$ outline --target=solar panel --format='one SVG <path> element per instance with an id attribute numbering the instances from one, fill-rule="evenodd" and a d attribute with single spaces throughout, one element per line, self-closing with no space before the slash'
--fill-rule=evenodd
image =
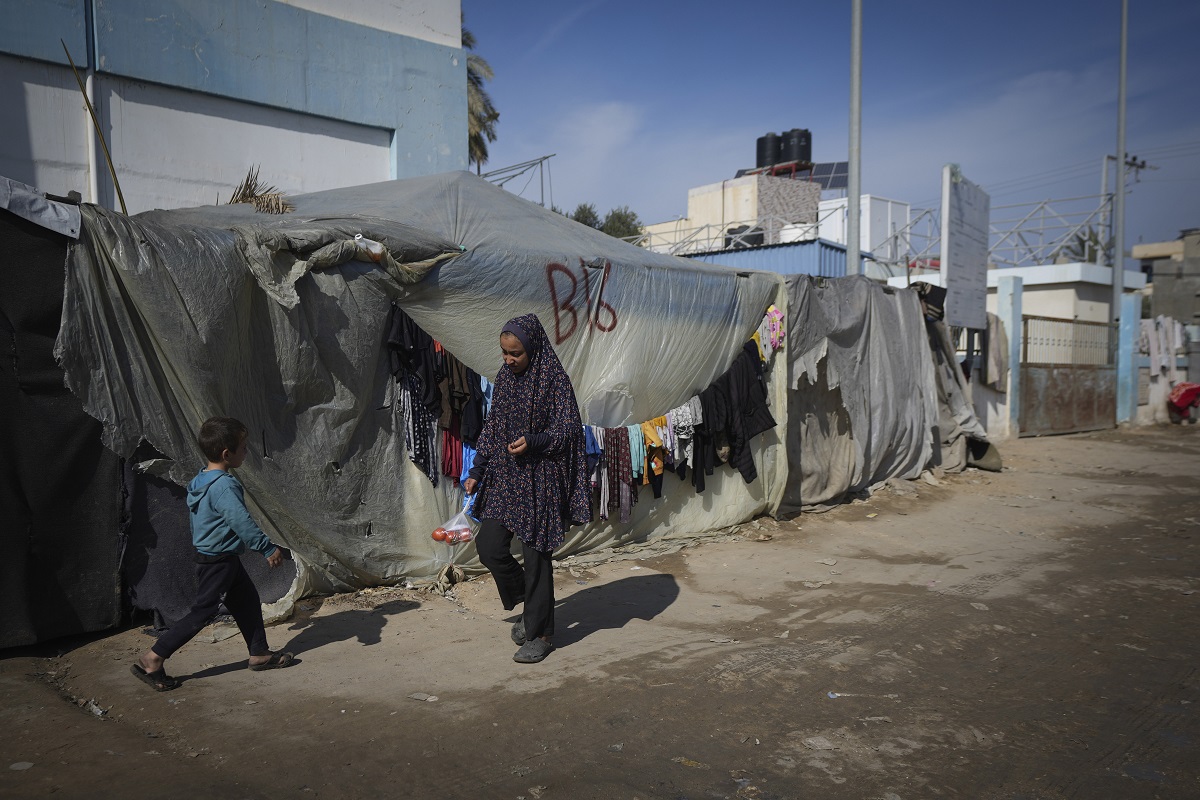
<path id="1" fill-rule="evenodd" d="M 820 185 L 822 190 L 841 189 L 848 189 L 848 162 L 826 162 L 814 164 L 811 175 L 811 179 Z"/>

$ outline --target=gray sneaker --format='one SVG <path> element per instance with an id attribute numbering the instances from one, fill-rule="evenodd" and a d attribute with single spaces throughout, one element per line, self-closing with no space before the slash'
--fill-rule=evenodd
<path id="1" fill-rule="evenodd" d="M 513 624 L 511 631 L 511 635 L 512 641 L 519 646 L 526 644 L 526 637 L 523 619 Z"/>
<path id="2" fill-rule="evenodd" d="M 545 659 L 548 654 L 554 649 L 554 645 L 551 643 L 539 638 L 534 639 L 526 642 L 513 656 L 513 660 L 518 663 L 537 663 Z"/>

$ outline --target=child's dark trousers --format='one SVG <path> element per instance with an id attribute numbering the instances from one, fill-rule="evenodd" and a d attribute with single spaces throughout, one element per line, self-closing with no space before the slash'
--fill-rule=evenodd
<path id="1" fill-rule="evenodd" d="M 217 614 L 223 596 L 225 605 L 233 617 L 246 643 L 251 657 L 270 654 L 266 638 L 259 594 L 237 555 L 213 556 L 197 554 L 196 572 L 198 584 L 197 596 L 189 613 L 157 639 L 151 650 L 165 660 L 189 641 Z"/>

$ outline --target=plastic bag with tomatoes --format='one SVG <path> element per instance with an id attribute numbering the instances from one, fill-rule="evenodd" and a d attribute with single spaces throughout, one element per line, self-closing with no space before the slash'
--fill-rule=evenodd
<path id="1" fill-rule="evenodd" d="M 431 535 L 434 541 L 450 544 L 460 544 L 471 541 L 474 537 L 477 530 L 477 523 L 469 516 L 465 508 L 435 529 Z"/>

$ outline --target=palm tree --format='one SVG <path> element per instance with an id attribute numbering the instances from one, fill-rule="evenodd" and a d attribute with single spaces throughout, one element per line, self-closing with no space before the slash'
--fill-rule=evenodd
<path id="1" fill-rule="evenodd" d="M 482 164 L 488 161 L 488 143 L 497 140 L 496 125 L 500 115 L 484 87 L 485 81 L 493 79 L 494 73 L 487 61 L 471 52 L 467 57 L 467 87 L 469 140 L 469 163 L 475 164 L 479 175 Z M 474 36 L 465 26 L 465 13 L 462 17 L 461 37 L 464 50 L 474 50 L 476 43 Z"/>

